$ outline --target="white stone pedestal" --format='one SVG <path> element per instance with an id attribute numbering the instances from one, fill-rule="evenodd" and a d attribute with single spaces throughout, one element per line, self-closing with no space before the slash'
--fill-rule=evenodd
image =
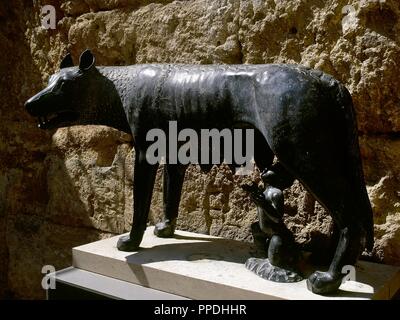
<path id="1" fill-rule="evenodd" d="M 262 279 L 244 267 L 244 263 L 251 255 L 251 246 L 246 243 L 187 232 L 177 231 L 174 239 L 161 239 L 153 235 L 153 226 L 146 230 L 140 251 L 131 253 L 119 252 L 116 247 L 118 236 L 77 247 L 73 249 L 73 267 L 121 280 L 192 299 L 345 299 L 390 299 L 400 287 L 400 268 L 396 267 L 360 261 L 356 270 L 357 282 L 349 281 L 343 284 L 336 295 L 327 297 L 314 294 L 307 290 L 305 280 L 290 284 L 276 283 Z"/>

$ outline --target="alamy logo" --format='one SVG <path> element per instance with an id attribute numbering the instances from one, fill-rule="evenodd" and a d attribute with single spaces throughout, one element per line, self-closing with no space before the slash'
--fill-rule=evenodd
<path id="1" fill-rule="evenodd" d="M 43 289 L 46 290 L 52 289 L 52 290 L 56 289 L 56 279 L 54 275 L 56 271 L 55 267 L 51 265 L 47 265 L 43 266 L 41 273 L 45 275 L 42 280 L 41 284 Z"/>
<path id="2" fill-rule="evenodd" d="M 43 6 L 41 10 L 42 17 L 41 21 L 42 25 L 43 28 L 47 30 L 50 29 L 56 29 L 56 10 L 54 6 L 50 5 L 45 5 L 47 6 Z"/>
<path id="3" fill-rule="evenodd" d="M 346 282 L 347 281 L 356 281 L 356 270 L 354 266 L 352 265 L 344 265 L 341 272 L 346 275 L 342 278 L 342 283 Z"/>
<path id="4" fill-rule="evenodd" d="M 181 164 L 185 165 L 190 164 L 219 164 L 222 158 L 226 164 L 233 164 L 243 166 L 236 174 L 250 174 L 253 168 L 254 148 L 254 129 L 224 129 L 220 131 L 217 129 L 200 129 L 200 136 L 195 130 L 188 128 L 183 129 L 178 134 L 178 126 L 176 121 L 169 121 L 168 134 L 160 129 L 150 129 L 146 136 L 146 142 L 153 142 L 146 151 L 146 159 L 149 164 L 163 163 L 174 164 Z M 245 131 L 245 136 L 242 135 Z"/>

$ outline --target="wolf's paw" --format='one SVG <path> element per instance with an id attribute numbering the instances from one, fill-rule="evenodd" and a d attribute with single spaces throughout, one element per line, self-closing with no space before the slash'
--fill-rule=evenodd
<path id="1" fill-rule="evenodd" d="M 140 243 L 141 242 L 136 239 L 133 239 L 128 235 L 124 236 L 122 236 L 118 239 L 117 246 L 118 250 L 121 251 L 129 252 L 138 251 Z"/>
<path id="2" fill-rule="evenodd" d="M 307 288 L 311 291 L 316 294 L 328 294 L 333 293 L 337 291 L 341 284 L 342 278 L 341 276 L 335 276 L 329 272 L 324 272 L 316 271 L 312 274 L 311 274 L 307 280 Z"/>
<path id="3" fill-rule="evenodd" d="M 173 237 L 175 229 L 175 225 L 168 220 L 163 221 L 155 225 L 154 232 L 154 233 L 157 237 L 164 238 L 168 238 Z"/>

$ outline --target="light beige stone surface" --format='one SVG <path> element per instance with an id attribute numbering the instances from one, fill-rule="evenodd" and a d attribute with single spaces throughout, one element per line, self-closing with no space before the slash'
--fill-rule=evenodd
<path id="1" fill-rule="evenodd" d="M 314 294 L 306 289 L 306 280 L 295 283 L 277 283 L 262 279 L 245 268 L 244 263 L 251 256 L 254 249 L 247 243 L 202 235 L 186 232 L 178 231 L 176 238 L 168 239 L 160 239 L 153 235 L 153 226 L 146 230 L 140 251 L 129 253 L 119 251 L 116 247 L 118 236 L 81 246 L 73 249 L 73 266 L 77 268 L 174 294 L 193 299 L 230 299 L 234 300 L 259 299 L 273 300 L 277 299 L 294 300 L 347 299 L 390 299 L 400 287 L 400 268 L 365 262 L 359 262 L 355 274 L 357 281 L 347 281 L 342 284 L 337 294 L 326 297 Z"/>
<path id="2" fill-rule="evenodd" d="M 152 62 L 217 63 L 249 63 L 292 62 L 301 63 L 330 73 L 346 84 L 353 96 L 358 118 L 362 153 L 370 197 L 374 208 L 376 244 L 371 257 L 376 261 L 400 265 L 399 196 L 400 177 L 399 154 L 400 110 L 398 66 L 400 62 L 399 29 L 399 0 L 376 1 L 372 0 L 294 0 L 288 1 L 266 0 L 193 0 L 181 1 L 159 0 L 46 0 L 33 1 L 0 1 L 0 48 L 4 58 L 0 60 L 0 271 L 0 288 L 8 288 L 11 296 L 29 298 L 44 298 L 38 272 L 45 262 L 62 267 L 68 264 L 70 244 L 84 243 L 99 236 L 107 236 L 127 231 L 131 220 L 132 155 L 130 138 L 108 128 L 80 127 L 48 132 L 38 131 L 35 121 L 27 115 L 23 107 L 24 101 L 45 86 L 49 75 L 58 69 L 59 63 L 66 50 L 70 50 L 76 62 L 83 49 L 91 48 L 99 65 L 123 65 Z M 251 240 L 249 226 L 255 219 L 255 209 L 238 185 L 243 179 L 232 176 L 225 168 L 214 168 L 210 175 L 203 174 L 194 166 L 187 171 L 178 225 L 182 229 L 238 239 Z M 311 248 L 327 248 L 332 230 L 330 217 L 297 182 L 286 194 L 286 222 L 295 233 L 298 241 Z M 47 3 L 57 7 L 57 30 L 44 30 L 40 25 L 39 9 Z M 55 242 L 65 244 L 52 254 L 43 249 L 47 244 L 38 245 L 43 227 L 50 231 L 62 229 Z M 151 212 L 151 223 L 158 221 L 161 212 L 162 186 L 159 172 Z M 30 267 L 24 271 L 25 256 L 33 256 Z M 29 247 L 25 234 L 33 235 Z"/>

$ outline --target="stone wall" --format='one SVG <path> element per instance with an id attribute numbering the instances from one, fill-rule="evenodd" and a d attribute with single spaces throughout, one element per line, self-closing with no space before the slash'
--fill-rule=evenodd
<path id="1" fill-rule="evenodd" d="M 24 101 L 44 86 L 50 74 L 56 71 L 62 57 L 68 49 L 76 61 L 83 50 L 89 48 L 95 53 L 98 65 L 123 65 L 152 62 L 213 63 L 299 63 L 326 71 L 346 84 L 353 96 L 358 118 L 362 153 L 370 198 L 374 208 L 376 244 L 371 259 L 400 266 L 400 79 L 397 74 L 400 63 L 400 9 L 398 0 L 291 0 L 187 0 L 183 1 L 153 0 L 33 0 L 0 1 L 0 43 L 2 55 L 0 62 L 0 219 L 0 295 L 21 298 L 44 298 L 44 293 L 40 286 L 42 266 L 48 264 L 61 268 L 71 264 L 71 247 L 128 230 L 131 218 L 132 198 L 132 162 L 131 137 L 107 127 L 74 127 L 48 132 L 38 131 L 35 121 L 26 114 L 23 107 Z M 186 175 L 178 225 L 182 229 L 250 241 L 249 226 L 255 219 L 255 208 L 237 185 L 244 179 L 233 175 L 225 167 L 214 168 L 208 176 L 195 167 L 191 167 Z M 296 234 L 297 240 L 312 247 L 325 246 L 331 231 L 331 218 L 297 182 L 286 194 L 286 222 Z M 57 30 L 45 30 L 40 27 L 39 9 L 46 4 L 53 4 L 57 9 Z M 162 190 L 160 171 L 155 190 L 151 212 L 151 223 L 157 221 L 161 210 Z"/>

